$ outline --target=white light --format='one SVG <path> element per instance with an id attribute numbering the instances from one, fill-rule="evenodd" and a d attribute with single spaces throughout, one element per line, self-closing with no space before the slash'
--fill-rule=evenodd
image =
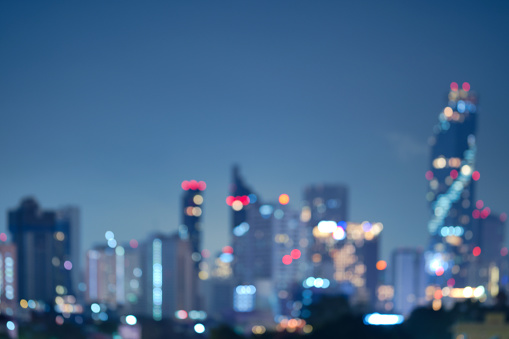
<path id="1" fill-rule="evenodd" d="M 317 288 L 321 288 L 323 285 L 323 279 L 321 278 L 316 278 L 314 282 L 314 286 Z"/>
<path id="2" fill-rule="evenodd" d="M 199 334 L 204 333 L 205 331 L 205 326 L 203 324 L 199 323 L 197 323 L 194 327 L 195 332 Z"/>
<path id="3" fill-rule="evenodd" d="M 323 220 L 318 223 L 318 230 L 323 233 L 333 233 L 337 228 L 337 223 L 333 221 L 327 221 Z"/>
<path id="4" fill-rule="evenodd" d="M 390 314 L 385 314 L 373 313 L 371 314 L 367 314 L 364 318 L 364 323 L 370 325 L 394 325 L 399 324 L 403 322 L 404 318 L 402 315 Z"/>
<path id="5" fill-rule="evenodd" d="M 136 317 L 132 315 L 130 315 L 126 316 L 126 320 L 125 318 L 127 324 L 130 325 L 135 325 L 137 323 L 137 319 Z"/>
<path id="6" fill-rule="evenodd" d="M 15 325 L 14 322 L 10 321 L 9 320 L 6 324 L 8 330 L 13 331 L 15 329 Z"/>
<path id="7" fill-rule="evenodd" d="M 99 304 L 95 303 L 94 302 L 91 306 L 91 309 L 93 313 L 99 313 L 101 309 Z"/>
<path id="8" fill-rule="evenodd" d="M 108 246 L 111 248 L 115 248 L 117 245 L 117 241 L 114 239 L 109 239 L 107 242 Z"/>
<path id="9" fill-rule="evenodd" d="M 485 292 L 485 288 L 483 286 L 479 286 L 474 290 L 473 294 L 475 298 L 480 298 Z"/>
<path id="10" fill-rule="evenodd" d="M 342 227 L 338 227 L 333 231 L 333 235 L 332 235 L 335 240 L 343 240 L 345 237 L 345 232 Z"/>
<path id="11" fill-rule="evenodd" d="M 469 165 L 465 165 L 461 167 L 461 173 L 466 176 L 470 175 L 472 171 L 471 167 Z"/>
<path id="12" fill-rule="evenodd" d="M 110 240 L 114 239 L 114 233 L 110 231 L 107 231 L 105 234 L 105 236 L 106 240 Z"/>

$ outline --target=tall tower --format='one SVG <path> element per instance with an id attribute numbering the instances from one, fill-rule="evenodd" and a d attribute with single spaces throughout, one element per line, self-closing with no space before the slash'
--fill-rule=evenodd
<path id="1" fill-rule="evenodd" d="M 428 224 L 428 228 L 430 235 L 430 245 L 426 255 L 426 269 L 430 277 L 430 282 L 442 286 L 447 285 L 461 287 L 468 285 L 469 262 L 474 244 L 478 243 L 475 231 L 475 225 L 472 215 L 475 199 L 475 183 L 481 175 L 475 170 L 476 145 L 477 97 L 471 90 L 469 83 L 463 83 L 461 90 L 457 83 L 453 82 L 450 87 L 447 104 L 440 112 L 438 124 L 433 128 L 433 135 L 430 139 L 431 152 L 430 169 L 425 173 L 428 181 L 428 192 L 426 196 L 431 210 L 431 219 Z"/>
<path id="2" fill-rule="evenodd" d="M 201 232 L 201 224 L 200 222 L 203 211 L 203 192 L 206 188 L 206 183 L 203 181 L 190 180 L 192 181 L 183 181 L 181 186 L 183 190 L 182 201 L 182 217 L 181 221 L 182 223 L 179 229 L 180 236 L 184 239 L 188 238 L 190 240 L 191 244 L 193 260 L 198 263 L 201 258 L 202 241 Z"/>

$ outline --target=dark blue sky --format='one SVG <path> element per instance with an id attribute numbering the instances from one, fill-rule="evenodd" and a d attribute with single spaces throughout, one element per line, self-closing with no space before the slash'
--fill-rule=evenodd
<path id="1" fill-rule="evenodd" d="M 509 91 L 509 2 L 452 1 L 411 2 L 407 1 L 235 1 L 174 1 L 0 2 L 0 211 L 15 207 L 24 195 L 34 195 L 48 209 L 71 203 L 81 206 L 84 248 L 104 239 L 104 231 L 113 230 L 119 240 L 143 239 L 149 230 L 175 230 L 179 221 L 181 180 L 202 179 L 208 183 L 204 213 L 205 245 L 215 250 L 229 243 L 226 198 L 231 164 L 238 162 L 247 181 L 266 200 L 275 200 L 280 193 L 289 193 L 292 205 L 299 206 L 302 189 L 308 183 L 338 182 L 350 185 L 352 221 L 383 221 L 383 258 L 396 246 L 425 245 L 427 237 L 426 171 L 429 165 L 427 140 L 445 103 L 450 81 L 469 81 L 480 98 L 478 142 L 479 196 L 495 211 L 509 211 L 509 123 L 507 98 Z M 5 217 L 0 219 L 0 230 L 6 230 Z"/>

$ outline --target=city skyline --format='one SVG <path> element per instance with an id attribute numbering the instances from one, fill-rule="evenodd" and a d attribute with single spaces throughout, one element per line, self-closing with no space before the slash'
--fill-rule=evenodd
<path id="1" fill-rule="evenodd" d="M 503 10 L 496 12 L 489 5 L 466 2 L 464 7 L 442 4 L 442 11 L 429 4 L 405 17 L 395 4 L 365 8 L 324 3 L 310 12 L 306 4 L 287 5 L 262 3 L 266 25 L 257 26 L 262 9 L 239 3 L 228 9 L 157 4 L 138 13 L 139 8 L 132 4 L 120 9 L 110 4 L 94 17 L 93 10 L 73 5 L 57 9 L 43 3 L 32 9 L 19 4 L 4 4 L 1 16 L 2 39 L 6 44 L 0 87 L 5 96 L 0 103 L 6 122 L 0 126 L 1 184 L 0 208 L 5 212 L 17 206 L 23 197 L 33 195 L 43 206 L 52 209 L 71 204 L 80 207 L 82 214 L 82 250 L 104 240 L 104 232 L 111 229 L 121 242 L 145 237 L 145 230 L 171 232 L 179 226 L 181 181 L 193 178 L 207 182 L 203 217 L 204 247 L 215 251 L 230 243 L 229 209 L 225 202 L 230 181 L 230 167 L 237 162 L 248 185 L 266 201 L 276 201 L 280 193 L 289 193 L 291 206 L 298 207 L 306 185 L 335 182 L 349 186 L 351 221 L 377 220 L 385 225 L 381 243 L 381 258 L 387 260 L 396 246 L 427 245 L 429 212 L 425 198 L 429 153 L 428 138 L 442 108 L 451 82 L 469 82 L 480 97 L 477 166 L 481 174 L 476 196 L 498 213 L 509 211 L 509 184 L 505 177 L 509 141 L 504 129 L 509 124 L 504 97 L 509 85 L 504 76 L 509 70 L 504 58 L 509 48 L 504 36 L 509 26 L 503 19 Z M 363 11 L 364 15 L 356 22 L 343 13 Z M 179 13 L 185 18 L 168 22 L 163 14 Z M 419 30 L 432 16 L 437 22 L 426 31 Z M 447 35 L 451 26 L 466 30 L 460 34 Z M 91 18 L 97 19 L 96 27 L 81 28 Z M 133 21 L 128 39 L 121 28 Z M 221 24 L 238 27 L 236 32 L 225 31 Z M 39 57 L 21 57 L 34 48 Z M 7 231 L 5 217 L 0 223 L 0 231 Z M 469 44 L 477 38 L 478 48 Z M 406 32 L 395 31 L 408 25 Z"/>

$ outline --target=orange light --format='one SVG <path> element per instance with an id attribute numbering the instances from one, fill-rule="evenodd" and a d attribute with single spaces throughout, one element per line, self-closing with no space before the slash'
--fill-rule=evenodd
<path id="1" fill-rule="evenodd" d="M 376 265 L 377 270 L 380 270 L 381 271 L 386 269 L 387 267 L 387 262 L 383 260 L 381 260 L 377 262 Z"/>
<path id="2" fill-rule="evenodd" d="M 288 195 L 286 194 L 281 194 L 279 197 L 279 203 L 283 205 L 285 205 L 289 203 L 289 199 L 290 200 Z"/>

